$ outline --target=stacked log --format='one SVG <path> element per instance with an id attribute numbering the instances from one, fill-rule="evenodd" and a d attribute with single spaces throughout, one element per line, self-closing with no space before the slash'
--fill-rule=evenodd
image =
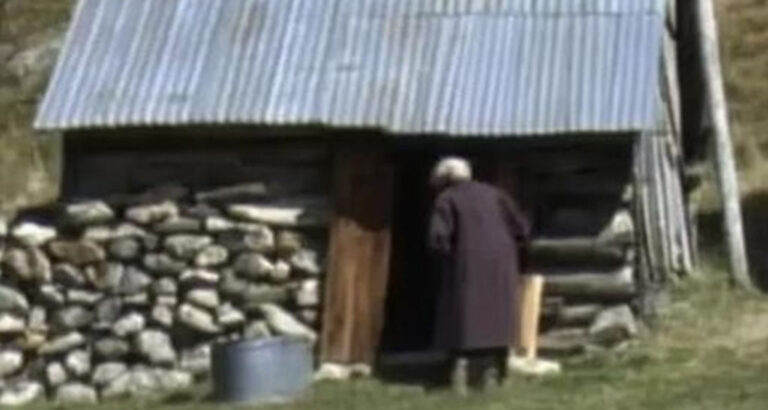
<path id="1" fill-rule="evenodd" d="M 38 212 L 0 223 L 0 402 L 0 406 L 22 404 L 43 395 L 65 402 L 94 402 L 102 398 L 148 394 L 188 387 L 194 380 L 208 375 L 211 343 L 247 338 L 254 339 L 277 335 L 293 335 L 313 343 L 317 337 L 329 209 L 324 198 L 303 198 L 277 203 L 263 200 L 257 185 L 248 184 L 194 193 L 180 187 L 156 189 L 142 195 L 63 204 L 45 213 Z"/>
<path id="2" fill-rule="evenodd" d="M 546 278 L 545 293 L 549 308 L 543 315 L 543 321 L 540 351 L 545 355 L 559 356 L 583 353 L 594 347 L 608 348 L 616 346 L 637 334 L 637 323 L 631 306 L 639 291 L 635 275 L 634 223 L 628 211 L 620 209 L 610 220 L 609 224 L 595 236 L 551 238 L 541 238 L 534 241 L 531 248 L 531 262 L 535 272 L 544 274 Z"/>

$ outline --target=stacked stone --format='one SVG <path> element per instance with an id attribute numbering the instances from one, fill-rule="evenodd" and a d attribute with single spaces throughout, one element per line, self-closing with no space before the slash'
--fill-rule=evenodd
<path id="1" fill-rule="evenodd" d="M 209 373 L 211 344 L 223 341 L 288 335 L 315 342 L 317 333 L 327 211 L 321 202 L 303 201 L 301 205 L 253 204 L 242 199 L 253 187 L 248 185 L 191 195 L 183 189 L 162 189 L 136 198 L 66 204 L 44 222 L 23 217 L 0 223 L 0 390 L 0 405 L 22 404 L 44 394 L 62 402 L 94 402 L 100 399 L 183 388 Z"/>

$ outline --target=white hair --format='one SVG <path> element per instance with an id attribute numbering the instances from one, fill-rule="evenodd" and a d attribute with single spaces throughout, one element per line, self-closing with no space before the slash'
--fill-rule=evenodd
<path id="1" fill-rule="evenodd" d="M 472 180 L 472 170 L 468 161 L 459 157 L 447 157 L 439 160 L 436 164 L 432 171 L 431 180 L 432 185 L 438 187 L 464 181 Z"/>

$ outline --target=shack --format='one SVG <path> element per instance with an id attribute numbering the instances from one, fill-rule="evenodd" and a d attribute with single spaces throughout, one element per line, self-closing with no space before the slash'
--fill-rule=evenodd
<path id="1" fill-rule="evenodd" d="M 577 349 L 595 340 L 589 328 L 602 313 L 618 309 L 636 316 L 652 314 L 654 297 L 665 282 L 694 268 L 695 254 L 686 187 L 681 101 L 675 40 L 675 1 L 443 0 L 79 0 L 62 54 L 34 124 L 38 129 L 60 131 L 66 149 L 61 203 L 104 202 L 118 215 L 131 215 L 131 207 L 171 202 L 177 211 L 147 215 L 144 227 L 162 238 L 177 232 L 206 236 L 229 251 L 218 261 L 201 264 L 218 277 L 246 281 L 260 276 L 240 257 L 254 246 L 233 247 L 221 232 L 245 222 L 266 227 L 298 255 L 269 251 L 263 266 L 285 266 L 286 278 L 264 280 L 285 283 L 299 296 L 316 287 L 323 292 L 316 304 L 306 298 L 268 299 L 297 312 L 297 320 L 317 330 L 321 362 L 372 364 L 385 353 L 423 350 L 429 347 L 435 280 L 422 242 L 432 194 L 427 184 L 429 168 L 442 154 L 462 155 L 472 160 L 478 178 L 510 190 L 535 224 L 532 269 L 547 276 L 543 347 Z M 265 312 L 245 310 L 249 320 Z M 143 242 L 143 252 L 155 252 L 150 244 Z"/>

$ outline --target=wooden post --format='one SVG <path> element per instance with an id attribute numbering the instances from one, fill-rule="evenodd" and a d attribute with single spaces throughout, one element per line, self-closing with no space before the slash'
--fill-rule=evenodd
<path id="1" fill-rule="evenodd" d="M 373 364 L 378 348 L 383 325 L 390 261 L 390 221 L 392 210 L 393 169 L 381 147 L 374 146 L 341 148 L 335 153 L 334 180 L 334 216 L 332 224 L 329 269 L 325 287 L 325 299 L 320 354 L 320 361 L 341 364 Z"/>
<path id="2" fill-rule="evenodd" d="M 734 158 L 728 121 L 727 105 L 723 83 L 719 52 L 715 11 L 712 0 L 697 0 L 699 46 L 707 91 L 707 102 L 711 112 L 714 131 L 716 160 L 718 179 L 724 209 L 724 222 L 733 280 L 739 286 L 750 291 L 756 291 L 756 287 L 751 278 L 745 249 L 737 174 Z"/>

